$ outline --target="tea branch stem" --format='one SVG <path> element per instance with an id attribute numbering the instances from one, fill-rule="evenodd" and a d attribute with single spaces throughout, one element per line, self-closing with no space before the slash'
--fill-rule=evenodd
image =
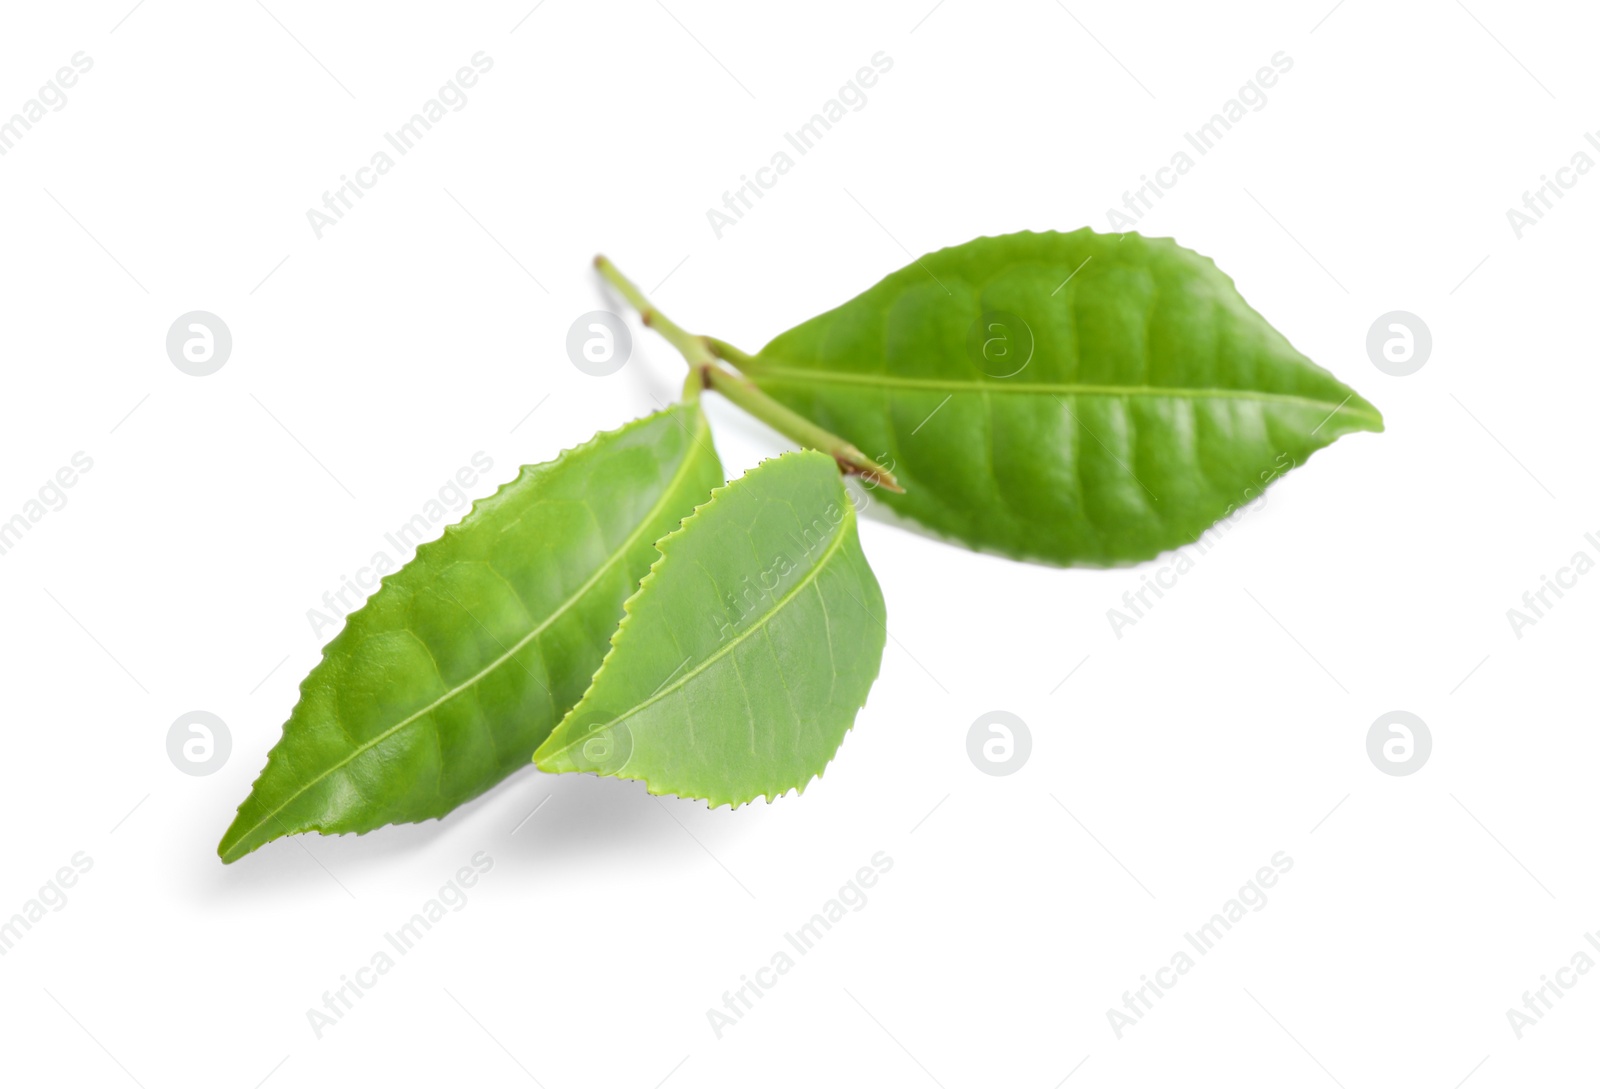
<path id="1" fill-rule="evenodd" d="M 742 364 L 752 358 L 720 340 L 691 334 L 660 312 L 635 284 L 625 277 L 607 257 L 597 256 L 594 262 L 602 277 L 640 312 L 641 320 L 679 350 L 691 368 L 690 381 L 685 384 L 686 396 L 698 388 L 710 388 L 791 440 L 832 456 L 844 473 L 860 476 L 864 481 L 897 492 L 903 491 L 891 472 L 866 456 L 861 450 L 771 397 L 748 379 L 718 364 L 718 355 Z"/>
<path id="2" fill-rule="evenodd" d="M 758 361 L 753 357 L 727 342 L 714 337 L 705 338 L 710 349 L 718 358 L 732 363 L 742 370 L 749 370 L 759 366 Z"/>
<path id="3" fill-rule="evenodd" d="M 610 260 L 603 255 L 597 255 L 594 262 L 602 277 L 639 311 L 643 324 L 655 330 L 678 349 L 693 369 L 715 364 L 715 358 L 706 339 L 689 333 L 658 310 L 637 286 L 624 276 Z"/>

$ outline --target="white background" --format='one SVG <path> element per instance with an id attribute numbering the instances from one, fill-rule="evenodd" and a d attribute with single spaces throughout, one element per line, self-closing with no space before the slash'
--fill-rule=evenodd
<path id="1" fill-rule="evenodd" d="M 93 867 L 0 961 L 0 1072 L 15 1084 L 268 1085 L 989 1085 L 1510 1086 L 1575 1083 L 1592 1068 L 1600 973 L 1586 977 L 1518 1040 L 1506 1015 L 1600 930 L 1593 664 L 1600 575 L 1587 576 L 1519 640 L 1505 614 L 1600 531 L 1594 488 L 1594 240 L 1600 176 L 1588 175 L 1518 240 L 1505 211 L 1586 145 L 1596 23 L 1578 4 L 1473 1 L 1178 4 L 1066 1 L 737 4 L 704 0 L 384 5 L 122 2 L 7 6 L 0 22 L 0 115 L 9 115 L 82 49 L 94 67 L 0 162 L 5 385 L 0 518 L 10 518 L 79 450 L 95 465 L 0 564 L 6 694 L 0 918 L 20 909 L 79 850 Z M 213 853 L 324 643 L 305 615 L 479 450 L 496 463 L 477 491 L 675 396 L 682 363 L 636 322 L 632 361 L 609 379 L 580 374 L 563 349 L 575 317 L 617 303 L 597 284 L 589 258 L 604 249 L 680 322 L 751 348 L 931 249 L 1006 230 L 1092 227 L 1281 50 L 1294 68 L 1138 225 L 1211 255 L 1279 330 L 1384 410 L 1388 432 L 1348 437 L 1282 482 L 1120 639 L 1105 614 L 1154 570 L 1064 571 L 979 556 L 870 520 L 861 536 L 886 594 L 892 636 L 873 695 L 826 777 L 804 796 L 734 812 L 646 796 L 639 784 L 524 772 L 443 821 L 356 837 L 280 841 L 228 868 Z M 305 1014 L 480 850 L 494 866 L 454 913 L 318 1040 Z M 1268 899 L 1119 1040 L 1106 1015 L 1279 850 L 1294 862 Z M 494 67 L 447 118 L 319 241 L 305 215 L 481 49 Z M 705 214 L 880 50 L 894 68 L 744 219 L 717 239 Z M 707 1014 L 879 850 L 894 866 L 853 912 L 719 1040 Z M 232 758 L 210 777 L 181 775 L 165 752 L 169 724 L 193 708 L 220 714 L 232 731 Z M 234 353 L 213 377 L 186 377 L 165 356 L 167 327 L 196 308 L 227 321 Z M 1031 726 L 1033 757 L 1011 777 L 981 775 L 965 753 L 969 725 L 1000 708 Z M 1367 328 L 1396 308 L 1427 321 L 1434 353 L 1417 375 L 1390 378 L 1367 359 Z M 1425 719 L 1435 748 L 1416 775 L 1383 775 L 1365 753 L 1368 726 L 1395 708 Z M 712 398 L 717 445 L 732 474 L 785 445 Z"/>

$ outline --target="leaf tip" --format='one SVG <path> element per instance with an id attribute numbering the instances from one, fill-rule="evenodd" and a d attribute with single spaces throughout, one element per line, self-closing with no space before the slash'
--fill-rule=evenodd
<path id="1" fill-rule="evenodd" d="M 1380 410 L 1360 395 L 1352 393 L 1349 408 L 1353 411 L 1354 423 L 1350 429 L 1375 433 L 1383 433 L 1386 429 L 1384 418 Z"/>
<path id="2" fill-rule="evenodd" d="M 253 786 L 217 845 L 216 852 L 224 865 L 236 862 L 274 840 L 291 833 L 281 820 L 273 816 L 273 828 L 260 815 L 261 800 L 257 787 L 260 781 L 258 777 L 257 786 Z"/>
<path id="3" fill-rule="evenodd" d="M 223 864 L 227 865 L 237 861 L 254 849 L 244 847 L 242 837 L 236 835 L 231 826 L 219 842 L 216 849 L 218 856 Z"/>

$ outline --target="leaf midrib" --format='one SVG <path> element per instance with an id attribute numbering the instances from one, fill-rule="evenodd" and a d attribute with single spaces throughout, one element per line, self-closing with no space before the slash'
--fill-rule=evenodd
<path id="1" fill-rule="evenodd" d="M 357 747 L 347 756 L 312 778 L 238 837 L 233 846 L 241 844 L 311 788 L 401 730 L 469 689 L 513 657 L 584 597 L 600 578 L 632 549 L 646 528 L 653 522 L 680 484 L 695 454 L 695 446 L 706 429 L 705 416 L 701 414 L 694 434 L 686 445 L 683 458 L 661 496 L 619 547 L 585 582 L 524 637 L 472 677 L 452 688 L 427 705 Z"/>
<path id="2" fill-rule="evenodd" d="M 839 371 L 750 364 L 745 370 L 758 383 L 768 378 L 804 382 L 829 383 L 926 390 L 939 392 L 1084 394 L 1092 396 L 1169 397 L 1199 399 L 1233 399 L 1298 404 L 1327 408 L 1336 405 L 1334 401 L 1299 395 L 1220 387 L 1178 387 L 1128 386 L 1109 384 L 1034 382 L 987 382 L 972 380 L 894 376 L 878 374 L 853 374 Z M 1341 403 L 1333 410 L 1369 415 L 1362 406 L 1351 406 Z"/>
<path id="3" fill-rule="evenodd" d="M 603 731 L 638 714 L 680 688 L 753 635 L 766 629 L 767 624 L 784 609 L 788 602 L 813 582 L 842 545 L 855 521 L 854 505 L 848 507 L 849 517 L 841 520 L 838 534 L 811 569 L 755 622 L 722 647 L 673 682 L 605 723 L 597 726 L 550 753 L 548 759 L 566 754 L 575 746 Z"/>

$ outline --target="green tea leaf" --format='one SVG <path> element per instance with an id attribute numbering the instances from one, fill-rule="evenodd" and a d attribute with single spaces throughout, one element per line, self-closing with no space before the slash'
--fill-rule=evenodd
<path id="1" fill-rule="evenodd" d="M 723 477 L 699 406 L 686 403 L 600 435 L 551 462 L 527 468 L 392 575 L 326 647 L 323 658 L 301 685 L 301 696 L 263 770 L 217 849 L 224 862 L 232 862 L 274 838 L 297 832 L 364 832 L 386 824 L 438 818 L 527 764 L 535 748 L 578 700 L 603 658 L 625 603 L 657 555 L 654 543 L 675 528 Z"/>
<path id="2" fill-rule="evenodd" d="M 890 466 L 906 494 L 877 493 L 891 508 L 949 538 L 1012 557 L 1061 564 L 1108 565 L 1140 561 L 1192 541 L 1218 519 L 1255 498 L 1266 484 L 1347 432 L 1383 430 L 1378 410 L 1296 350 L 1247 304 L 1212 261 L 1165 239 L 1097 234 L 1087 228 L 1073 233 L 1022 233 L 973 241 L 923 257 L 841 306 L 783 333 L 739 365 L 764 392 Z"/>
<path id="3" fill-rule="evenodd" d="M 661 556 L 626 606 L 626 614 L 589 691 L 534 755 L 538 767 L 549 772 L 582 771 L 646 782 L 648 790 L 734 805 L 803 788 L 830 762 L 878 673 L 886 634 L 883 598 L 859 545 L 855 512 L 832 457 L 805 451 L 767 461 L 714 496 L 659 545 Z"/>

